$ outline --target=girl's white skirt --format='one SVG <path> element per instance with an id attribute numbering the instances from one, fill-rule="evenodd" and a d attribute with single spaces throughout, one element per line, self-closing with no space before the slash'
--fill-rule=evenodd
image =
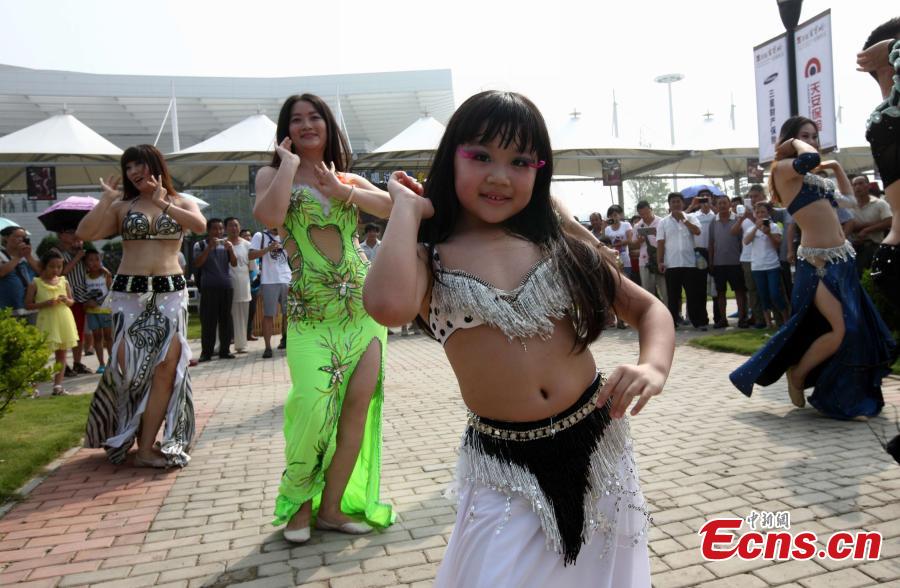
<path id="1" fill-rule="evenodd" d="M 435 583 L 435 588 L 495 588 L 516 587 L 555 588 L 616 588 L 651 587 L 647 532 L 648 520 L 630 442 L 622 454 L 618 474 L 630 496 L 623 501 L 623 494 L 604 496 L 597 503 L 600 511 L 613 523 L 614 532 L 597 531 L 582 547 L 575 565 L 563 566 L 563 556 L 547 548 L 547 540 L 538 517 L 533 511 L 531 502 L 516 493 L 506 494 L 469 480 L 467 460 L 461 455 L 457 472 L 458 511 L 455 526 Z"/>

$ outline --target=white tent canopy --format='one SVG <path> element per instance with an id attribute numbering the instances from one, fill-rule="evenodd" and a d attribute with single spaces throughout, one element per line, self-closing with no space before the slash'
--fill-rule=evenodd
<path id="1" fill-rule="evenodd" d="M 82 123 L 71 114 L 59 114 L 0 138 L 0 154 L 31 154 L 94 155 L 121 156 L 122 150 Z"/>
<path id="2" fill-rule="evenodd" d="M 405 129 L 372 152 L 360 155 L 354 165 L 356 169 L 393 169 L 428 166 L 436 150 L 445 131 L 445 126 L 431 116 L 425 116 L 418 119 Z"/>
<path id="3" fill-rule="evenodd" d="M 655 149 L 636 144 L 632 144 L 612 136 L 593 118 L 575 115 L 556 125 L 552 126 L 550 131 L 551 143 L 554 153 L 554 175 L 602 176 L 602 159 L 619 159 L 623 178 L 644 174 L 662 165 L 680 160 L 690 152 L 684 149 Z"/>
<path id="4" fill-rule="evenodd" d="M 276 134 L 276 124 L 264 114 L 257 114 L 248 117 L 228 128 L 197 144 L 170 155 L 168 159 L 171 172 L 178 182 L 190 188 L 218 185 L 245 184 L 249 181 L 249 165 L 265 165 L 271 160 Z"/>
<path id="5" fill-rule="evenodd" d="M 246 118 L 234 125 L 197 144 L 172 154 L 173 159 L 180 156 L 192 154 L 237 153 L 261 153 L 273 151 L 276 134 L 276 124 L 264 114 L 257 114 Z"/>
<path id="6" fill-rule="evenodd" d="M 98 177 L 116 173 L 119 167 L 117 159 L 123 151 L 70 114 L 59 114 L 0 138 L 0 190 L 21 192 L 26 190 L 25 168 L 31 166 L 56 168 L 56 186 L 61 187 L 77 187 L 96 186 Z"/>
<path id="7" fill-rule="evenodd" d="M 425 116 L 418 119 L 390 140 L 374 150 L 374 153 L 416 151 L 435 151 L 445 131 L 445 126 L 431 116 Z"/>

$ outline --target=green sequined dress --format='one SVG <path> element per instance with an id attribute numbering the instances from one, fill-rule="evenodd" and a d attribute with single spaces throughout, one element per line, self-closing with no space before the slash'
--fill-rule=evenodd
<path id="1" fill-rule="evenodd" d="M 362 290 L 368 263 L 352 242 L 357 224 L 357 208 L 340 201 L 328 200 L 306 186 L 294 186 L 284 226 L 288 233 L 284 251 L 297 250 L 290 254 L 292 277 L 288 295 L 287 362 L 290 370 L 292 385 L 284 407 L 284 423 L 286 468 L 282 476 L 276 503 L 274 524 L 285 524 L 307 500 L 313 500 L 313 513 L 317 512 L 325 482 L 325 475 L 335 451 L 341 407 L 348 384 L 363 353 L 376 339 L 381 351 L 381 368 L 369 408 L 360 451 L 341 502 L 341 511 L 382 529 L 395 520 L 391 507 L 379 502 L 382 431 L 381 427 L 386 330 L 365 313 L 362 303 Z M 339 262 L 335 263 L 318 248 L 311 233 L 321 230 L 335 230 L 340 234 L 342 250 Z"/>

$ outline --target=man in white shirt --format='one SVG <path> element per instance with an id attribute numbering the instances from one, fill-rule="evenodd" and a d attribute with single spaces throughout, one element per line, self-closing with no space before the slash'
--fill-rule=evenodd
<path id="1" fill-rule="evenodd" d="M 367 258 L 370 263 L 374 261 L 377 254 L 377 251 L 381 244 L 381 242 L 378 238 L 380 231 L 380 227 L 374 223 L 368 223 L 365 228 L 365 240 L 361 243 L 361 247 Z"/>
<path id="2" fill-rule="evenodd" d="M 707 331 L 708 315 L 705 302 L 705 280 L 701 271 L 697 267 L 697 255 L 694 250 L 694 236 L 700 235 L 701 229 L 698 221 L 684 212 L 684 199 L 681 193 L 675 192 L 668 195 L 670 214 L 662 219 L 657 229 L 658 261 L 660 273 L 664 273 L 666 278 L 668 307 L 677 328 L 681 304 L 681 292 L 683 287 L 687 296 L 688 317 L 697 330 Z"/>
<path id="3" fill-rule="evenodd" d="M 861 277 L 865 269 L 870 269 L 874 254 L 891 226 L 892 218 L 892 211 L 889 204 L 885 201 L 869 194 L 869 181 L 865 175 L 856 175 L 852 181 L 853 192 L 856 205 L 850 209 L 854 218 L 845 225 L 845 229 L 856 252 L 856 262 L 858 273 Z"/>
<path id="4" fill-rule="evenodd" d="M 263 298 L 263 335 L 265 344 L 264 359 L 273 357 L 271 341 L 274 328 L 274 316 L 280 305 L 282 322 L 282 334 L 279 349 L 286 349 L 286 316 L 288 288 L 291 280 L 291 272 L 286 253 L 283 248 L 277 227 L 261 232 L 255 233 L 251 241 L 249 259 L 260 259 L 261 283 L 260 292 Z"/>
<path id="5" fill-rule="evenodd" d="M 236 265 L 230 268 L 230 278 L 232 283 L 233 293 L 231 310 L 232 320 L 232 335 L 236 354 L 247 353 L 247 332 L 246 325 L 248 321 L 249 305 L 251 299 L 249 269 L 248 265 L 249 259 L 250 243 L 239 236 L 241 229 L 239 220 L 234 217 L 227 217 L 225 221 L 226 236 L 231 245 L 237 261 Z"/>

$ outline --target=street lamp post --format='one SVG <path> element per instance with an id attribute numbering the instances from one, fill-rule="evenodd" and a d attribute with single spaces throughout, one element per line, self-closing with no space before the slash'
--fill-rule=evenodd
<path id="1" fill-rule="evenodd" d="M 674 121 L 672 91 L 672 84 L 683 79 L 685 75 L 677 73 L 661 75 L 655 78 L 655 82 L 667 84 L 668 94 L 669 117 L 670 127 L 670 138 L 671 144 L 674 148 L 675 142 Z M 673 174 L 673 190 L 677 192 L 677 174 Z"/>
<path id="2" fill-rule="evenodd" d="M 656 77 L 654 82 L 667 84 L 668 94 L 668 98 L 670 126 L 670 140 L 673 147 L 675 143 L 674 123 L 672 93 L 672 84 L 683 79 L 685 75 L 678 73 L 671 74 L 667 74 Z"/>
<path id="3" fill-rule="evenodd" d="M 790 109 L 791 116 L 797 116 L 799 108 L 798 104 L 796 70 L 795 43 L 795 34 L 800 17 L 802 4 L 802 0 L 777 0 L 778 7 L 781 19 L 787 33 L 786 45 L 787 51 Z"/>

